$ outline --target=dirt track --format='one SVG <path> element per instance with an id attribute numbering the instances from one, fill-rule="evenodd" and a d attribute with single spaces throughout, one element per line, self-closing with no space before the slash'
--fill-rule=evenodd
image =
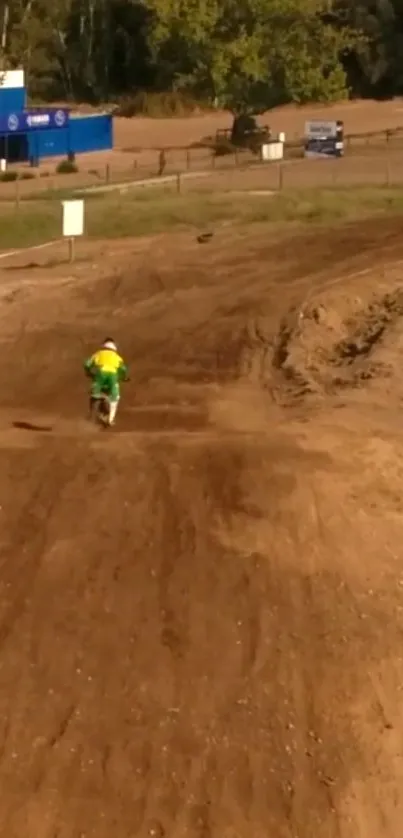
<path id="1" fill-rule="evenodd" d="M 0 576 L 0 836 L 6 838 L 147 838 L 400 838 L 403 815 L 402 778 L 403 592 L 401 317 L 403 313 L 401 221 L 378 220 L 332 232 L 284 239 L 262 232 L 223 231 L 202 248 L 188 234 L 120 245 L 109 244 L 74 268 L 43 268 L 2 270 L 2 344 L 0 432 L 1 571 Z M 110 435 L 92 430 L 85 421 L 86 385 L 79 372 L 83 357 L 104 333 L 113 331 L 130 363 L 132 379 L 125 392 L 118 427 Z"/>
<path id="2" fill-rule="evenodd" d="M 346 134 L 351 134 L 380 131 L 403 126 L 403 100 L 397 98 L 382 102 L 370 100 L 349 101 L 326 105 L 289 105 L 273 109 L 263 114 L 259 120 L 263 124 L 269 124 L 274 132 L 285 132 L 288 139 L 303 136 L 305 120 L 314 119 L 339 119 L 344 121 Z M 115 145 L 118 150 L 133 145 L 143 149 L 154 148 L 184 147 L 198 142 L 204 137 L 214 135 L 218 129 L 231 128 L 232 118 L 229 113 L 219 111 L 191 117 L 154 119 L 140 117 L 132 119 L 115 118 L 114 123 Z"/>

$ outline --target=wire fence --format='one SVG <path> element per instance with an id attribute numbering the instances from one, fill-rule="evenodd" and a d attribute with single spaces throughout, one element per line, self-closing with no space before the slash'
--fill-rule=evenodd
<path id="1" fill-rule="evenodd" d="M 183 174 L 171 178 L 170 188 L 180 193 L 193 192 L 258 191 L 283 192 L 290 190 L 297 190 L 372 187 L 394 187 L 403 186 L 403 148 L 400 154 L 384 156 L 366 156 L 354 158 L 325 159 L 284 161 L 253 164 L 247 167 L 216 171 L 199 177 Z"/>
<path id="2" fill-rule="evenodd" d="M 346 154 L 343 158 L 310 160 L 303 158 L 303 144 L 286 143 L 284 161 L 262 163 L 258 155 L 249 150 L 238 149 L 232 153 L 217 155 L 212 148 L 158 149 L 139 151 L 130 150 L 113 152 L 110 160 L 97 162 L 83 157 L 79 159 L 80 171 L 68 174 L 57 174 L 48 164 L 35 170 L 20 168 L 14 171 L 15 180 L 6 182 L 0 180 L 0 203 L 12 202 L 18 207 L 22 201 L 51 197 L 63 192 L 79 192 L 87 189 L 99 192 L 145 184 L 151 180 L 179 192 L 194 190 L 263 188 L 273 190 L 351 186 L 355 185 L 386 186 L 403 185 L 403 129 L 398 129 L 346 136 Z M 199 179 L 198 174 L 205 176 Z"/>

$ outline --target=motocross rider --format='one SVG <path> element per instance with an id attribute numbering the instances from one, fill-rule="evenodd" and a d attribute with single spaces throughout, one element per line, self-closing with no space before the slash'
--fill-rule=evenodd
<path id="1" fill-rule="evenodd" d="M 108 396 L 110 401 L 109 424 L 113 425 L 115 422 L 118 405 L 120 398 L 120 382 L 128 380 L 128 369 L 126 363 L 119 353 L 116 344 L 112 338 L 108 337 L 104 340 L 101 348 L 84 361 L 84 368 L 86 375 L 92 379 L 90 402 L 90 412 L 92 411 L 95 401 L 99 399 L 104 393 Z"/>

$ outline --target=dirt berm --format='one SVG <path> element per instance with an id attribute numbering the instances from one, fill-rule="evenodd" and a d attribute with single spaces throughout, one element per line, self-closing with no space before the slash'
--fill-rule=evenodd
<path id="1" fill-rule="evenodd" d="M 379 220 L 319 233 L 282 238 L 223 230 L 203 249 L 188 234 L 101 247 L 73 269 L 43 264 L 2 269 L 0 392 L 0 838 L 401 838 L 403 825 L 403 568 L 402 477 L 403 248 L 400 221 Z M 86 383 L 80 372 L 83 358 L 108 331 L 116 338 L 132 369 L 115 431 L 103 434 L 86 421 Z"/>

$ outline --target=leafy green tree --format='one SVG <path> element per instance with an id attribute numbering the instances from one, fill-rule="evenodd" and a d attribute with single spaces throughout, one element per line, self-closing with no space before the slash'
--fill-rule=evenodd
<path id="1" fill-rule="evenodd" d="M 64 97 L 95 101 L 146 90 L 165 92 L 183 91 L 192 96 L 230 108 L 235 114 L 257 112 L 283 102 L 329 101 L 353 93 L 369 95 L 395 95 L 403 92 L 403 0 L 287 0 L 0 0 L 0 68 L 24 66 L 31 94 L 41 98 Z"/>
<path id="2" fill-rule="evenodd" d="M 329 4 L 312 0 L 192 0 L 147 0 L 154 14 L 151 42 L 154 60 L 161 68 L 161 79 L 166 85 L 169 77 L 175 89 L 186 89 L 204 96 L 235 112 L 258 111 L 286 101 L 328 100 L 347 94 L 347 77 L 340 60 L 342 52 L 352 47 L 355 37 L 353 31 L 345 26 L 334 26 L 324 20 L 323 15 Z"/>
<path id="3" fill-rule="evenodd" d="M 354 5 L 346 0 L 337 0 L 337 8 L 354 30 L 360 30 L 363 36 L 357 43 L 346 64 L 346 69 L 357 92 L 369 95 L 392 95 L 402 91 L 403 85 L 403 0 L 362 0 Z"/>
<path id="4" fill-rule="evenodd" d="M 38 77 L 47 72 L 51 73 L 54 68 L 54 58 L 50 44 L 52 40 L 52 33 L 47 14 L 46 0 L 32 0 L 32 2 L 20 2 L 16 1 L 4 7 L 3 14 L 3 29 L 2 36 L 3 52 L 6 58 L 5 64 L 10 68 L 23 66 L 27 75 Z"/>

